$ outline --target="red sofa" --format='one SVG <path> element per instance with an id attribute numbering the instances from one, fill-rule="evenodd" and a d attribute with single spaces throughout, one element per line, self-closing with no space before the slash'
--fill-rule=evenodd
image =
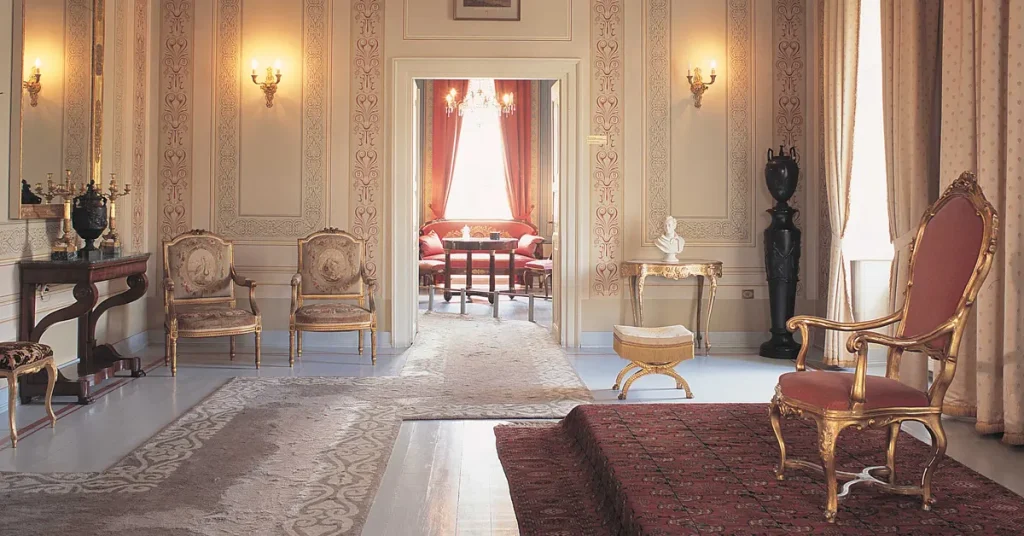
<path id="1" fill-rule="evenodd" d="M 471 237 L 488 237 L 491 232 L 499 232 L 502 237 L 522 239 L 525 234 L 535 237 L 530 244 L 522 244 L 515 256 L 515 265 L 517 276 L 522 273 L 527 263 L 541 257 L 542 238 L 537 235 L 537 228 L 527 222 L 511 220 L 448 220 L 444 219 L 428 222 L 420 228 L 420 260 L 445 260 L 444 250 L 430 249 L 429 241 L 423 239 L 434 232 L 439 239 L 462 236 L 462 228 L 469 225 Z M 473 274 L 487 274 L 489 269 L 489 254 L 482 252 L 473 252 Z M 452 252 L 451 259 L 453 275 L 465 273 L 468 252 Z M 500 254 L 495 257 L 496 273 L 499 275 L 507 273 L 509 258 L 507 254 Z"/>

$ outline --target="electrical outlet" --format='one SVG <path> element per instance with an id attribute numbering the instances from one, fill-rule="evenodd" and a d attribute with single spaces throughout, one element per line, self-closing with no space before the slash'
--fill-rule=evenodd
<path id="1" fill-rule="evenodd" d="M 747 300 L 751 300 L 755 298 L 755 291 L 752 289 L 743 289 L 742 292 L 742 299 Z"/>

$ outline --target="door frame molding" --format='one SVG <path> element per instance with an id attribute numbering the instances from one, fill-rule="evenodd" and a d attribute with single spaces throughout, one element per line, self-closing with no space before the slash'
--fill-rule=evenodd
<path id="1" fill-rule="evenodd" d="M 391 329 L 393 346 L 401 348 L 410 346 L 414 342 L 416 316 L 418 312 L 418 242 L 416 234 L 418 222 L 412 221 L 418 199 L 414 187 L 414 133 L 408 126 L 413 124 L 413 102 L 417 79 L 484 78 L 513 79 L 544 79 L 561 81 L 561 162 L 558 230 L 560 238 L 559 256 L 555 261 L 560 267 L 556 284 L 560 285 L 561 303 L 552 305 L 559 313 L 559 343 L 567 347 L 579 346 L 581 310 L 581 295 L 575 283 L 580 278 L 579 241 L 580 234 L 579 187 L 579 110 L 580 106 L 579 75 L 581 60 L 552 58 L 393 58 L 391 103 L 392 159 L 388 182 L 391 195 L 387 196 L 386 205 L 391 217 Z"/>

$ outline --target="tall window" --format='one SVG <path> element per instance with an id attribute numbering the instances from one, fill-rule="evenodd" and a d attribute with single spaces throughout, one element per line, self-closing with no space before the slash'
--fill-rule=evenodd
<path id="1" fill-rule="evenodd" d="M 850 209 L 846 235 L 843 242 L 844 256 L 851 261 L 870 260 L 892 260 L 893 248 L 890 240 L 888 210 L 882 98 L 882 86 L 881 13 L 880 0 L 863 0 L 860 17 L 859 52 L 857 78 L 857 95 L 855 115 L 852 172 L 850 184 Z"/>
<path id="2" fill-rule="evenodd" d="M 504 154 L 501 135 L 498 108 L 486 108 L 466 109 L 460 133 L 449 198 L 445 215 L 446 219 L 490 219 L 511 220 L 512 214 L 506 187 Z M 474 79 L 469 82 L 468 92 L 483 90 L 492 100 L 496 97 L 494 79 Z"/>

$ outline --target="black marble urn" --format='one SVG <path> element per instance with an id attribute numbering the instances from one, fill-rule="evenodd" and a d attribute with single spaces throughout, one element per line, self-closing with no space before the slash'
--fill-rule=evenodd
<path id="1" fill-rule="evenodd" d="M 71 219 L 74 230 L 85 242 L 84 247 L 79 250 L 79 257 L 85 259 L 100 258 L 100 251 L 94 246 L 94 241 L 101 236 L 107 225 L 107 199 L 95 188 L 95 184 L 91 181 L 83 194 L 74 198 Z"/>
<path id="2" fill-rule="evenodd" d="M 764 232 L 765 263 L 769 292 L 771 323 L 771 338 L 760 346 L 759 354 L 764 357 L 791 359 L 796 357 L 800 347 L 786 327 L 786 322 L 794 315 L 801 249 L 801 231 L 795 226 L 793 218 L 798 211 L 787 204 L 796 190 L 799 174 L 796 150 L 792 147 L 788 155 L 781 145 L 777 155 L 769 148 L 765 170 L 765 176 L 768 190 L 777 203 L 769 212 L 771 219 L 769 226 Z"/>

